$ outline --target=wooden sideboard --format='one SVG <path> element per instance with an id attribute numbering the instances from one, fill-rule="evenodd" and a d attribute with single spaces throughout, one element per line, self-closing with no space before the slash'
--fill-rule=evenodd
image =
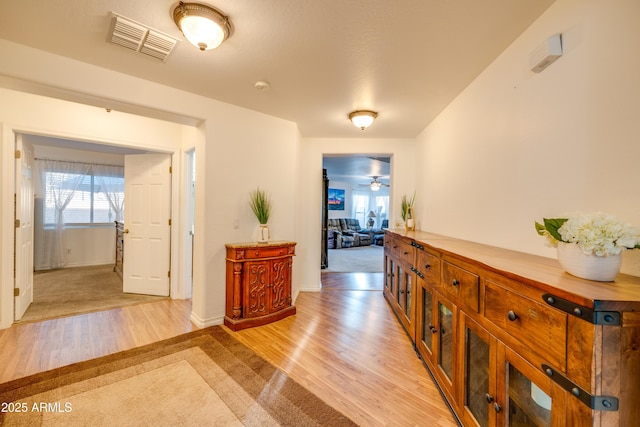
<path id="1" fill-rule="evenodd" d="M 544 425 L 557 426 L 630 426 L 640 424 L 640 278 L 621 274 L 612 282 L 594 282 L 574 277 L 563 271 L 556 260 L 522 253 L 419 231 L 388 231 L 385 236 L 385 276 L 383 293 L 458 419 L 465 426 Z"/>
<path id="2" fill-rule="evenodd" d="M 265 243 L 248 243 L 226 244 L 226 300 L 224 324 L 234 331 L 250 327 L 258 326 L 282 319 L 296 313 L 296 308 L 292 305 L 291 284 L 291 276 L 293 257 L 295 253 L 295 242 L 280 241 Z"/>

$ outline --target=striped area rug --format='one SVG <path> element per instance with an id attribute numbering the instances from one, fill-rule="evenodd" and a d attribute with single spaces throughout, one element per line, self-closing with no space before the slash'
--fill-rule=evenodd
<path id="1" fill-rule="evenodd" d="M 164 426 L 187 425 L 228 426 L 355 426 L 351 420 L 322 401 L 234 338 L 220 326 L 214 326 L 149 345 L 0 384 L 0 424 L 4 426 L 100 426 L 143 425 Z"/>

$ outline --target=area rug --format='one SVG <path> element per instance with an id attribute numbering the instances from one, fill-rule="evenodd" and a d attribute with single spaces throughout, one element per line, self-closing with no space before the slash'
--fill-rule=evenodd
<path id="1" fill-rule="evenodd" d="M 195 425 L 230 426 L 355 426 L 352 421 L 287 376 L 234 338 L 222 327 L 214 326 L 149 345 L 0 384 L 0 426 L 76 426 L 151 425 L 156 426 Z"/>
<path id="2" fill-rule="evenodd" d="M 328 268 L 320 270 L 324 273 L 327 272 L 383 272 L 383 260 L 384 248 L 381 246 L 369 245 L 371 246 L 365 246 L 337 249 L 328 249 Z"/>

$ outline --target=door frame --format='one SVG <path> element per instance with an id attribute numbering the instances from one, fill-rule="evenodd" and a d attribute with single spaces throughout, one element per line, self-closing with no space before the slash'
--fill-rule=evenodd
<path id="1" fill-rule="evenodd" d="M 14 249 L 14 231 L 13 198 L 15 182 L 14 142 L 16 134 L 30 134 L 72 140 L 79 138 L 67 135 L 62 135 L 58 132 L 13 125 L 5 122 L 0 122 L 0 168 L 3 172 L 0 199 L 2 216 L 0 250 L 1 248 L 0 265 L 0 329 L 9 328 L 14 322 L 14 299 L 13 295 L 14 281 L 14 269 L 13 265 Z M 171 155 L 173 167 L 171 185 L 172 196 L 171 201 L 171 216 L 173 224 L 182 224 L 181 215 L 183 211 L 179 202 L 182 197 L 181 174 L 183 153 L 180 149 L 168 150 L 156 149 L 131 143 L 131 145 L 118 144 L 122 147 L 142 149 L 152 152 L 163 152 Z M 183 228 L 174 225 L 171 229 L 170 252 L 171 260 L 170 297 L 174 299 L 183 297 L 181 274 L 183 267 L 184 257 L 180 257 L 181 243 L 183 239 Z M 82 142 L 100 145 L 113 145 L 113 143 L 95 136 L 88 138 L 82 137 Z"/>

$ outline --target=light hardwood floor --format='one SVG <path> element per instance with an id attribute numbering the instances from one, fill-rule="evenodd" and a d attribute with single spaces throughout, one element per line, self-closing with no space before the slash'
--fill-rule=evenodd
<path id="1" fill-rule="evenodd" d="M 402 328 L 382 296 L 382 273 L 328 273 L 322 275 L 323 291 L 316 293 L 300 293 L 296 302 L 297 314 L 272 324 L 233 333 L 237 338 L 298 382 L 360 425 L 367 426 L 387 425 L 402 426 L 456 426 L 455 421 Z M 190 305 L 188 301 L 173 300 L 147 304 L 30 324 L 20 325 L 0 331 L 0 382 L 80 361 L 97 357 L 171 337 L 197 328 L 189 321 Z"/>

